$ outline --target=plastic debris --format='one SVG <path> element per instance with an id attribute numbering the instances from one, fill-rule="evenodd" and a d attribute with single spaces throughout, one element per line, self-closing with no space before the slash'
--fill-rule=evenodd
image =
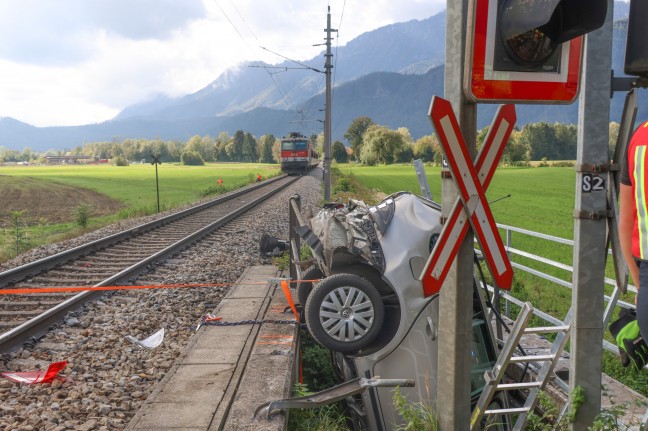
<path id="1" fill-rule="evenodd" d="M 136 339 L 136 338 L 129 335 L 126 336 L 127 339 L 135 344 L 140 347 L 149 349 L 153 349 L 159 346 L 163 342 L 165 331 L 163 327 L 161 329 L 147 338 L 143 340 Z"/>
<path id="2" fill-rule="evenodd" d="M 196 331 L 200 329 L 205 323 L 220 321 L 222 320 L 222 317 L 217 317 L 211 314 L 207 314 L 201 318 L 196 328 Z"/>
<path id="3" fill-rule="evenodd" d="M 2 376 L 13 381 L 26 384 L 47 383 L 51 383 L 54 379 L 58 377 L 59 372 L 63 370 L 67 365 L 67 361 L 61 361 L 50 364 L 47 370 L 32 371 L 24 372 L 6 372 L 0 373 Z"/>

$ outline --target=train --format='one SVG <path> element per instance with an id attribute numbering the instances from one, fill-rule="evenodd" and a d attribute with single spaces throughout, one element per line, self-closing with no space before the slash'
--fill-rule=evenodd
<path id="1" fill-rule="evenodd" d="M 314 149 L 314 144 L 305 136 L 298 132 L 291 132 L 281 139 L 281 170 L 288 175 L 296 175 L 306 173 L 320 163 L 319 155 Z"/>

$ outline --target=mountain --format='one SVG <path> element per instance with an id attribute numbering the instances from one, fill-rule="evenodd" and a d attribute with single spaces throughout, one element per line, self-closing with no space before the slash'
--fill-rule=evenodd
<path id="1" fill-rule="evenodd" d="M 35 150 L 72 148 L 85 142 L 105 141 L 133 138 L 184 140 L 196 134 L 216 136 L 223 130 L 232 135 L 240 129 L 258 136 L 268 133 L 280 136 L 296 129 L 308 135 L 321 132 L 324 104 L 323 53 L 301 64 L 311 69 L 295 70 L 295 63 L 286 61 L 280 64 L 247 63 L 229 69 L 201 90 L 176 99 L 161 95 L 125 108 L 113 120 L 84 126 L 39 128 L 8 118 L 0 118 L 0 146 L 18 149 L 28 146 Z M 388 25 L 361 35 L 334 51 L 332 114 L 332 139 L 344 141 L 343 135 L 353 119 L 359 116 L 368 116 L 378 123 L 392 128 L 407 127 L 414 138 L 433 133 L 427 114 L 432 95 L 443 95 L 443 66 L 445 51 L 445 12 L 429 18 Z M 578 105 L 567 106 L 545 105 L 518 105 L 518 126 L 539 121 L 577 123 Z M 617 76 L 622 74 L 627 20 L 614 23 L 613 68 Z M 497 106 L 484 104 L 478 108 L 478 128 L 489 124 Z M 618 122 L 623 103 L 623 94 L 616 94 L 612 100 L 611 120 Z M 615 19 L 627 18 L 628 3 L 615 1 Z M 639 96 L 640 106 L 639 119 L 648 107 L 644 89 Z"/>

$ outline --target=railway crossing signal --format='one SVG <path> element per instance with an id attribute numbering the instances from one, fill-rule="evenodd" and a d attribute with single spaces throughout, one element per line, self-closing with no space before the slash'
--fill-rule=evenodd
<path id="1" fill-rule="evenodd" d="M 645 21 L 648 14 L 648 1 L 644 0 L 631 0 L 630 5 L 628 24 L 625 58 L 624 72 L 629 75 L 633 75 L 644 76 L 648 75 L 648 44 L 645 43 Z"/>
<path id="2" fill-rule="evenodd" d="M 434 96 L 429 115 L 443 149 L 460 192 L 458 197 L 430 256 L 421 277 L 423 286 L 424 296 L 428 297 L 439 292 L 460 245 L 467 232 L 469 222 L 477 236 L 482 251 L 497 286 L 508 290 L 511 286 L 513 274 L 512 268 L 485 196 L 485 192 L 490 182 L 515 123 L 516 117 L 514 105 L 504 105 L 500 107 L 494 119 L 488 134 L 473 166 L 451 105 L 447 100 Z"/>
<path id="3" fill-rule="evenodd" d="M 572 103 L 578 94 L 583 42 L 581 36 L 602 26 L 607 12 L 607 0 L 471 0 L 472 17 L 468 21 L 468 30 L 466 64 L 466 74 L 464 78 L 464 89 L 467 98 L 474 102 L 562 103 Z"/>

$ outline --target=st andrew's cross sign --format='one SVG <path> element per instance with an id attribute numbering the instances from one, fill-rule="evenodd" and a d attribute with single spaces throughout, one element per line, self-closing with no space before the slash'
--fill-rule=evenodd
<path id="1" fill-rule="evenodd" d="M 497 286 L 509 290 L 512 283 L 513 271 L 485 196 L 485 191 L 489 185 L 500 158 L 516 121 L 515 105 L 503 105 L 499 108 L 474 165 L 471 160 L 457 121 L 449 101 L 435 96 L 432 101 L 429 116 L 445 153 L 452 175 L 456 182 L 460 193 L 429 258 L 421 277 L 423 286 L 424 296 L 428 297 L 439 292 L 449 269 L 467 232 L 469 222 L 475 232 L 490 271 Z"/>

